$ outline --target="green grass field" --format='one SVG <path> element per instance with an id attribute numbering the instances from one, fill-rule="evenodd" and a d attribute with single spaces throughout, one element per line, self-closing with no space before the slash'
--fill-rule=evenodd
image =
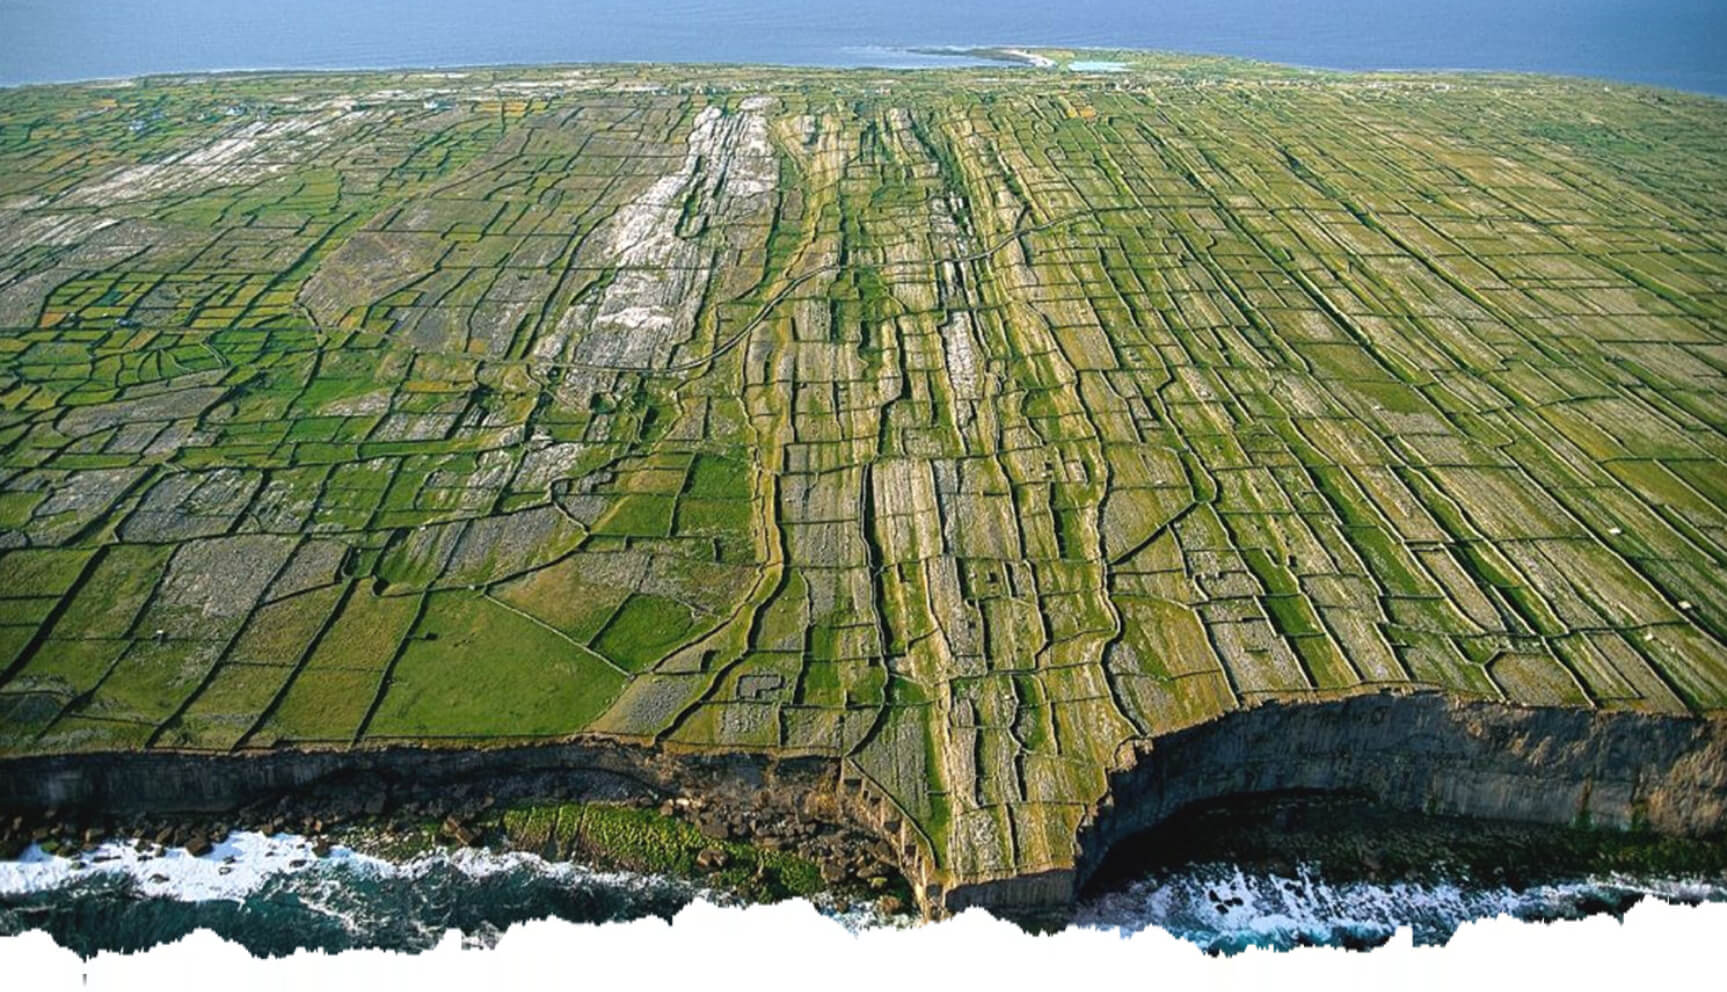
<path id="1" fill-rule="evenodd" d="M 179 77 L 0 90 L 0 755 L 165 747 L 214 752 L 413 743 L 468 745 L 603 733 L 637 742 L 845 757 L 954 880 L 1071 865 L 1074 828 L 1127 742 L 1185 728 L 1255 702 L 1414 687 L 1512 703 L 1696 714 L 1727 710 L 1727 117 L 1720 99 L 1530 76 L 1322 73 L 1228 60 L 1121 53 L 1122 74 L 1059 69 L 1081 53 L 1047 52 L 1059 66 L 892 72 L 651 66 Z M 673 836 L 641 860 L 693 858 L 696 839 Z M 580 830 L 630 833 L 593 811 Z M 816 884 L 785 863 L 790 892 Z"/>

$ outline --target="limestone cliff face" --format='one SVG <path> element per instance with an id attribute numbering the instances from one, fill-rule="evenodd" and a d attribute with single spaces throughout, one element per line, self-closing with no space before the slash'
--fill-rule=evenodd
<path id="1" fill-rule="evenodd" d="M 223 813 L 288 795 L 321 800 L 338 810 L 356 810 L 379 798 L 393 802 L 485 794 L 504 799 L 562 796 L 599 799 L 690 793 L 745 806 L 766 794 L 777 804 L 818 802 L 831 794 L 833 762 L 822 759 L 760 757 L 746 754 L 690 754 L 661 751 L 603 740 L 556 744 L 489 748 L 436 749 L 404 747 L 217 755 L 158 751 L 33 757 L 0 761 L 0 810 L 37 811 L 50 808 L 120 814 Z"/>
<path id="2" fill-rule="evenodd" d="M 1290 789 L 1361 793 L 1394 808 L 1431 813 L 1613 828 L 1641 827 L 1669 834 L 1700 835 L 1727 829 L 1727 720 L 1459 701 L 1438 693 L 1365 695 L 1321 703 L 1267 703 L 1140 744 L 1110 777 L 1109 793 L 1085 821 L 1078 838 L 1080 852 L 1072 870 L 955 889 L 941 898 L 949 912 L 971 905 L 1036 908 L 1072 898 L 1116 844 L 1158 824 L 1190 803 Z"/>
<path id="3" fill-rule="evenodd" d="M 53 756 L 0 761 L 0 810 L 83 809 L 117 813 L 221 813 L 286 794 L 325 797 L 336 807 L 358 809 L 378 797 L 402 800 L 478 792 L 504 799 L 547 796 L 701 795 L 722 805 L 790 807 L 849 820 L 889 841 L 929 912 L 937 915 L 975 905 L 1010 911 L 1062 911 L 1114 846 L 1196 802 L 1266 792 L 1304 790 L 1354 792 L 1409 811 L 1698 835 L 1727 829 L 1727 720 L 1460 701 L 1437 693 L 1385 693 L 1314 702 L 1267 703 L 1141 743 L 1123 753 L 1104 799 L 1087 815 L 1076 838 L 1078 855 L 1070 866 L 950 886 L 946 867 L 931 863 L 892 806 L 831 759 L 658 750 L 605 740 L 487 749 L 390 748 L 221 755 L 158 752 Z"/>

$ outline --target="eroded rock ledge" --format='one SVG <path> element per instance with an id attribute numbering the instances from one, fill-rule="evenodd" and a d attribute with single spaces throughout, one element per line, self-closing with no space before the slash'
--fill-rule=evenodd
<path id="1" fill-rule="evenodd" d="M 952 884 L 881 803 L 858 791 L 833 758 L 678 752 L 606 740 L 484 748 L 391 748 L 225 754 L 142 752 L 23 757 L 0 761 L 0 810 L 16 815 L 53 809 L 111 816 L 225 814 L 290 796 L 356 812 L 375 806 L 482 794 L 502 800 L 565 797 L 592 799 L 695 795 L 725 810 L 794 811 L 860 827 L 886 840 L 931 916 L 977 905 L 1010 914 L 1062 915 L 1114 847 L 1194 803 L 1262 793 L 1302 790 L 1355 793 L 1400 810 L 1698 836 L 1727 830 L 1727 720 L 1459 701 L 1438 693 L 1383 693 L 1316 702 L 1267 703 L 1125 748 L 1108 793 L 1085 820 L 1071 868 Z"/>
<path id="2" fill-rule="evenodd" d="M 314 750 L 285 750 L 220 754 L 161 751 L 34 756 L 0 760 L 0 809 L 30 814 L 49 809 L 118 815 L 224 814 L 287 797 L 325 804 L 344 813 L 378 805 L 442 800 L 456 806 L 467 796 L 487 795 L 499 800 L 558 798 L 601 799 L 703 795 L 716 803 L 738 806 L 830 803 L 836 763 L 828 759 L 674 752 L 607 740 L 587 739 L 568 742 L 489 747 L 393 747 Z"/>
<path id="3" fill-rule="evenodd" d="M 1416 812 L 1622 829 L 1636 827 L 1669 834 L 1699 836 L 1727 830 L 1727 720 L 1463 701 L 1438 693 L 1384 693 L 1309 703 L 1267 703 L 1140 744 L 1126 753 L 1104 800 L 1093 809 L 1078 837 L 1079 855 L 1073 869 L 955 887 L 939 900 L 948 912 L 976 904 L 1007 911 L 1044 911 L 1069 904 L 1114 847 L 1194 803 L 1262 793 L 1302 790 L 1358 793 L 1391 808 Z"/>

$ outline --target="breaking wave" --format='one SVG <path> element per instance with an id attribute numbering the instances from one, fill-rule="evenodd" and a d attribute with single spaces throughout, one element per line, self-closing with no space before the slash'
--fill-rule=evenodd
<path id="1" fill-rule="evenodd" d="M 567 862 L 549 862 L 531 854 L 467 849 L 424 853 L 396 863 L 337 845 L 319 858 L 310 839 L 295 835 L 239 832 L 200 858 L 176 848 L 151 856 L 149 846 L 114 840 L 74 858 L 50 855 L 33 845 L 18 861 L 0 863 L 0 935 L 40 929 L 79 953 L 141 950 L 205 927 L 259 955 L 282 955 L 303 948 L 335 951 L 362 946 L 418 951 L 433 947 L 453 927 L 472 940 L 487 945 L 511 924 L 550 916 L 585 924 L 673 914 L 698 897 L 723 903 L 727 897 L 680 880 L 625 872 L 598 871 Z"/>
<path id="2" fill-rule="evenodd" d="M 1605 912 L 1618 916 L 1647 896 L 1687 904 L 1727 900 L 1727 884 L 1705 879 L 1638 879 L 1616 875 L 1511 888 L 1454 881 L 1391 882 L 1328 882 L 1312 866 L 1298 865 L 1291 874 L 1248 870 L 1232 865 L 1211 862 L 1144 877 L 1081 902 L 1075 918 L 1078 925 L 1132 932 L 1158 926 L 1213 953 L 1233 954 L 1251 947 L 1283 949 L 1309 945 L 1367 949 L 1388 942 L 1402 926 L 1411 928 L 1415 944 L 1444 944 L 1463 923 L 1504 916 L 1527 921 L 1574 919 Z"/>
<path id="3" fill-rule="evenodd" d="M 467 849 L 431 851 L 394 862 L 338 844 L 320 856 L 313 840 L 298 835 L 237 832 L 202 856 L 125 840 L 111 840 L 75 857 L 52 855 L 33 845 L 16 861 L 0 862 L 0 936 L 40 929 L 77 953 L 137 952 L 205 927 L 259 955 L 285 955 L 303 948 L 332 951 L 371 946 L 411 952 L 433 948 L 454 928 L 470 943 L 488 946 L 513 923 L 551 917 L 581 924 L 670 917 L 698 898 L 726 905 L 737 898 L 678 878 L 596 869 L 526 853 Z M 1203 863 L 1149 873 L 1081 901 L 1073 924 L 1129 932 L 1157 926 L 1212 953 L 1312 945 L 1367 948 L 1389 941 L 1401 927 L 1410 927 L 1417 944 L 1444 943 L 1464 922 L 1506 916 L 1524 920 L 1570 919 L 1607 911 L 1618 916 L 1644 897 L 1686 903 L 1727 900 L 1727 880 L 1700 878 L 1643 879 L 1613 875 L 1519 887 L 1436 880 L 1387 882 L 1331 881 L 1309 864 L 1281 872 L 1223 863 Z M 851 930 L 911 921 L 829 901 L 817 908 Z"/>

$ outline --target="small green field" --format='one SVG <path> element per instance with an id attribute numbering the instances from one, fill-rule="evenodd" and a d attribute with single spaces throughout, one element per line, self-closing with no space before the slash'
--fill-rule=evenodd
<path id="1" fill-rule="evenodd" d="M 1042 51 L 1054 64 L 918 71 L 622 66 L 170 77 L 0 90 L 0 757 L 155 748 L 217 753 L 416 744 L 460 746 L 593 735 L 684 749 L 826 756 L 840 763 L 896 835 L 952 882 L 1071 867 L 1079 824 L 1128 745 L 1264 701 L 1418 688 L 1510 703 L 1678 714 L 1727 711 L 1727 102 L 1638 87 L 1500 75 L 1351 74 L 1142 53 Z M 526 814 L 521 829 L 627 852 L 626 863 L 687 868 L 699 839 L 620 810 Z M 775 871 L 785 892 L 810 890 L 809 866 L 735 851 L 735 871 Z"/>

